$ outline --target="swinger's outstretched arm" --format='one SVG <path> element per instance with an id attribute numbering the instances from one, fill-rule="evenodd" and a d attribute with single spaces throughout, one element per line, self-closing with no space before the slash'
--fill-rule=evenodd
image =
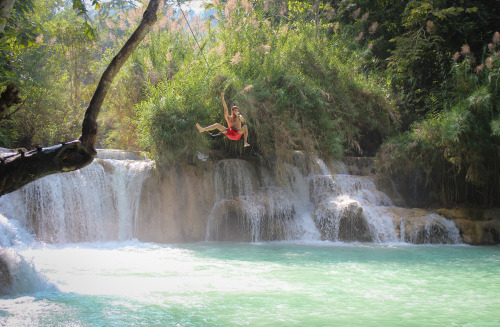
<path id="1" fill-rule="evenodd" d="M 229 118 L 228 108 L 226 102 L 225 103 L 224 93 L 221 93 L 223 107 L 224 109 L 224 116 L 226 120 Z"/>

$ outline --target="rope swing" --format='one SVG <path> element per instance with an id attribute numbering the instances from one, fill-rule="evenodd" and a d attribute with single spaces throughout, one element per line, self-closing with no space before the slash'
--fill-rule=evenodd
<path id="1" fill-rule="evenodd" d="M 200 52 L 202 52 L 203 57 L 209 71 L 210 73 L 211 71 L 210 66 L 202 50 L 191 26 L 183 9 L 182 8 L 180 3 L 179 0 L 177 0 L 177 3 L 183 15 L 184 19 L 185 20 L 190 31 Z"/>

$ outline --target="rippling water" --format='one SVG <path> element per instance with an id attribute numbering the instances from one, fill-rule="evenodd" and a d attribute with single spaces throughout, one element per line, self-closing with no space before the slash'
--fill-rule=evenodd
<path id="1" fill-rule="evenodd" d="M 500 326 L 500 247 L 374 245 L 360 244 L 348 245 L 322 242 L 302 244 L 295 243 L 205 243 L 174 245 L 129 242 L 125 243 L 94 243 L 30 249 L 19 251 L 22 256 L 32 262 L 46 284 L 42 291 L 0 298 L 0 324 L 19 326 L 226 326 Z"/>

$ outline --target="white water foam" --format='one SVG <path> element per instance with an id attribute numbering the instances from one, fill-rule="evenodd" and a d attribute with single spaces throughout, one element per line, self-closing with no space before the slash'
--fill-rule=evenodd
<path id="1" fill-rule="evenodd" d="M 32 262 L 27 260 L 22 256 L 13 248 L 0 248 L 0 260 L 2 260 L 6 267 L 6 271 L 2 270 L 2 279 L 0 282 L 0 294 L 18 295 L 19 294 L 28 294 L 46 290 L 54 286 L 37 270 Z"/>
<path id="2" fill-rule="evenodd" d="M 33 241 L 32 235 L 25 230 L 17 220 L 9 220 L 4 216 L 0 214 L 0 247 L 23 247 L 28 245 L 32 243 Z"/>
<path id="3" fill-rule="evenodd" d="M 396 242 L 398 238 L 391 218 L 378 209 L 381 206 L 392 206 L 393 204 L 389 197 L 385 194 L 377 189 L 372 177 L 366 176 L 357 176 L 342 174 L 332 175 L 322 160 L 318 159 L 316 160 L 322 174 L 314 174 L 310 176 L 310 180 L 312 191 L 312 202 L 317 205 L 314 214 L 317 222 L 327 234 L 327 238 L 333 241 L 338 241 L 340 229 L 341 219 L 352 219 L 365 220 L 368 225 L 372 240 L 376 242 Z"/>

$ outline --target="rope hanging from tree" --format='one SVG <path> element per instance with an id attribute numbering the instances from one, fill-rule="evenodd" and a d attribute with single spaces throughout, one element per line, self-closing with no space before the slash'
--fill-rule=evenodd
<path id="1" fill-rule="evenodd" d="M 181 6 L 179 0 L 177 0 L 177 3 L 181 11 L 189 29 L 191 33 L 200 52 L 202 52 L 204 60 L 206 63 L 209 72 L 211 72 L 210 66 L 202 50 L 191 26 L 184 11 Z"/>
<path id="2" fill-rule="evenodd" d="M 203 53 L 196 36 L 194 33 L 193 29 L 192 29 L 190 24 L 185 13 L 180 4 L 179 0 L 177 0 L 177 4 L 182 13 L 183 16 L 191 33 L 200 52 L 202 52 L 203 57 L 208 69 L 209 73 L 211 72 L 210 66 L 208 62 L 204 53 Z M 207 133 L 213 137 L 217 137 L 223 134 L 221 132 L 217 133 L 216 133 L 209 132 Z"/>

